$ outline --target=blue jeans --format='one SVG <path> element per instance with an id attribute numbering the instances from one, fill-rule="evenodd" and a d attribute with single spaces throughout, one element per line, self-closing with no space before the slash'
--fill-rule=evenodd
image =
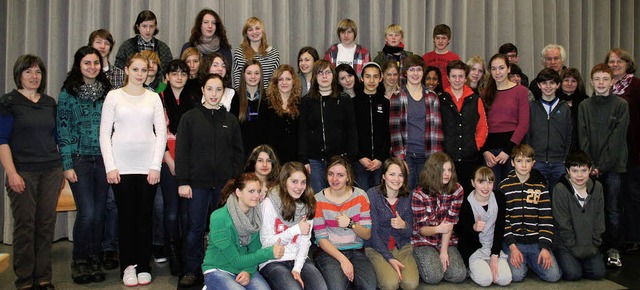
<path id="1" fill-rule="evenodd" d="M 182 198 L 181 205 L 181 218 L 185 223 L 184 236 L 182 249 L 183 261 L 183 270 L 185 274 L 191 274 L 198 275 L 202 272 L 201 267 L 204 256 L 204 238 L 205 228 L 210 215 L 209 206 L 213 199 L 216 204 L 220 199 L 221 185 L 214 188 L 192 188 L 192 199 Z"/>
<path id="2" fill-rule="evenodd" d="M 249 283 L 245 287 L 236 282 L 235 279 L 237 275 L 233 274 L 223 271 L 216 271 L 218 270 L 206 273 L 204 279 L 205 284 L 208 290 L 269 290 L 271 289 L 268 284 L 262 276 L 256 271 L 253 275 Z M 281 288 L 284 289 L 289 289 L 287 288 Z"/>
<path id="3" fill-rule="evenodd" d="M 541 250 L 538 244 L 526 244 L 516 243 L 517 248 L 522 254 L 524 258 L 524 261 L 518 269 L 509 262 L 509 266 L 512 273 L 512 282 L 521 282 L 526 276 L 528 268 L 530 268 L 543 280 L 549 282 L 557 282 L 561 277 L 561 271 L 552 252 L 550 252 L 552 259 L 552 263 L 550 268 L 544 269 L 541 264 L 538 264 L 538 257 Z M 510 256 L 511 252 L 508 246 L 504 244 L 503 251 Z"/>
<path id="4" fill-rule="evenodd" d="M 576 258 L 568 249 L 559 247 L 554 250 L 554 254 L 562 271 L 563 279 L 571 281 L 579 280 L 583 277 L 589 279 L 600 279 L 604 277 L 606 273 L 606 271 L 603 258 L 601 252 L 593 256 L 584 258 Z"/>
<path id="5" fill-rule="evenodd" d="M 164 235 L 165 245 L 169 245 L 171 243 L 177 243 L 180 239 L 180 230 L 178 218 L 180 199 L 178 192 L 178 184 L 175 176 L 172 175 L 166 163 L 163 163 L 161 170 L 161 184 L 164 206 L 163 220 L 164 226 Z"/>
<path id="6" fill-rule="evenodd" d="M 626 240 L 632 242 L 640 242 L 640 232 L 637 228 L 630 225 L 640 225 L 640 165 L 629 165 L 627 174 L 626 175 L 626 192 L 627 197 L 625 201 L 625 207 L 626 223 L 628 226 L 626 228 Z"/>
<path id="7" fill-rule="evenodd" d="M 294 279 L 291 272 L 294 266 L 295 260 L 289 260 L 291 261 L 272 262 L 264 266 L 260 271 L 260 273 L 273 289 L 281 289 L 302 290 L 300 283 Z M 312 262 L 307 258 L 302 269 L 300 274 L 304 284 L 304 289 L 309 290 L 328 290 L 327 286 L 322 275 Z"/>
<path id="8" fill-rule="evenodd" d="M 624 245 L 624 238 L 622 232 L 623 212 L 622 208 L 623 208 L 622 175 L 621 173 L 609 172 L 600 175 L 598 179 L 603 185 L 605 205 L 605 232 L 603 235 L 603 247 L 605 250 L 611 248 L 622 250 Z"/>
<path id="9" fill-rule="evenodd" d="M 77 176 L 77 182 L 69 184 L 72 191 L 77 210 L 77 214 L 74 225 L 73 234 L 74 238 L 73 247 L 73 259 L 86 259 L 90 257 L 98 257 L 102 248 L 101 246 L 103 233 L 106 202 L 109 186 L 106 179 L 105 167 L 101 156 L 77 155 L 73 157 L 73 168 Z"/>
<path id="10" fill-rule="evenodd" d="M 562 175 L 566 173 L 566 168 L 563 162 L 551 162 L 547 163 L 540 161 L 536 161 L 533 168 L 537 170 L 541 173 L 547 178 L 548 182 L 548 187 L 549 193 L 552 193 L 555 185 L 559 180 Z"/>
<path id="11" fill-rule="evenodd" d="M 117 240 L 118 230 L 118 213 L 113 191 L 111 185 L 108 190 L 106 201 L 105 215 L 104 220 L 104 228 L 102 240 L 102 251 L 104 252 L 108 251 L 117 252 L 118 250 L 118 244 Z"/>
<path id="12" fill-rule="evenodd" d="M 511 163 L 511 158 L 510 158 L 503 164 L 497 164 L 491 168 L 494 173 L 495 176 L 494 189 L 495 190 L 499 189 L 499 185 L 502 180 L 507 177 L 510 172 L 514 169 Z M 499 155 L 502 150 L 501 148 L 497 149 L 492 149 L 488 151 L 490 152 L 496 156 Z M 505 152 L 505 153 L 510 154 L 509 152 Z"/>
<path id="13" fill-rule="evenodd" d="M 370 171 L 366 170 L 365 167 L 358 161 L 354 161 L 353 165 L 355 180 L 357 184 L 356 186 L 366 191 L 370 188 L 379 185 L 381 182 L 381 168 L 376 169 L 378 170 Z"/>
<path id="14" fill-rule="evenodd" d="M 375 290 L 377 286 L 377 278 L 373 266 L 370 261 L 366 256 L 362 250 L 342 250 L 341 251 L 353 265 L 354 273 L 354 279 L 351 283 L 343 272 L 339 261 L 323 251 L 318 254 L 315 259 L 316 266 L 322 274 L 329 289 L 334 290 L 361 289 L 368 289 Z"/>
<path id="15" fill-rule="evenodd" d="M 425 163 L 428 157 L 421 154 L 411 153 L 406 152 L 405 161 L 407 164 L 409 173 L 408 174 L 408 184 L 411 191 L 417 187 L 419 182 L 419 177 Z"/>
<path id="16" fill-rule="evenodd" d="M 158 186 L 155 195 L 154 199 L 153 214 L 153 237 L 152 242 L 154 246 L 164 246 L 164 235 L 165 237 L 163 224 L 164 216 L 164 204 L 163 195 L 162 191 L 161 186 Z"/>
<path id="17" fill-rule="evenodd" d="M 326 179 L 327 161 L 323 160 L 310 159 L 310 166 L 311 170 L 310 177 L 310 181 L 308 181 L 316 194 L 328 186 L 327 180 Z"/>

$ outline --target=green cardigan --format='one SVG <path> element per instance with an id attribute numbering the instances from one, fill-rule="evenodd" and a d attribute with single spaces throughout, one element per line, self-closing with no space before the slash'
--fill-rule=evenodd
<path id="1" fill-rule="evenodd" d="M 262 248 L 259 231 L 254 233 L 249 244 L 244 246 L 240 245 L 240 242 L 237 231 L 228 210 L 227 204 L 212 213 L 210 219 L 210 225 L 209 240 L 202 267 L 203 272 L 214 269 L 222 270 L 236 274 L 245 271 L 252 275 L 257 271 L 257 266 L 261 263 L 275 258 L 271 247 Z"/>

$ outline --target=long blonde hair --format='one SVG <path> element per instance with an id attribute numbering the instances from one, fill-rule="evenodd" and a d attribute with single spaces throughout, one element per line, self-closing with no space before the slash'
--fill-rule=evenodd
<path id="1" fill-rule="evenodd" d="M 267 34 L 263 23 L 258 17 L 252 16 L 246 20 L 242 30 L 243 40 L 240 46 L 243 52 L 244 58 L 249 59 L 254 58 L 256 53 L 251 47 L 249 38 L 247 33 L 248 29 L 258 24 L 262 29 L 262 36 L 261 40 L 260 45 L 257 52 L 258 54 L 263 56 L 267 54 L 267 50 L 269 46 L 267 42 Z"/>

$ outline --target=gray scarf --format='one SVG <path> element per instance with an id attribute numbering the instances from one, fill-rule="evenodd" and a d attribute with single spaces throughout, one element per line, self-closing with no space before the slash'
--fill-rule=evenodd
<path id="1" fill-rule="evenodd" d="M 227 206 L 228 210 L 238 234 L 242 246 L 248 245 L 251 241 L 252 234 L 259 231 L 262 223 L 261 214 L 260 210 L 255 208 L 250 208 L 246 214 L 242 212 L 239 206 L 238 200 L 235 194 L 231 194 L 227 200 Z"/>
<path id="2" fill-rule="evenodd" d="M 474 197 L 475 193 L 475 189 L 467 198 L 467 199 L 471 206 L 474 216 L 474 222 L 480 217 L 485 223 L 485 227 L 479 234 L 479 240 L 482 245 L 482 249 L 491 249 L 493 242 L 494 231 L 498 213 L 498 205 L 493 192 L 491 192 L 488 201 L 488 209 L 486 210 L 482 207 Z"/>
<path id="3" fill-rule="evenodd" d="M 196 45 L 197 50 L 203 54 L 203 55 L 207 55 L 213 52 L 217 52 L 220 48 L 220 40 L 218 36 L 214 35 L 211 39 L 200 38 L 200 42 Z"/>
<path id="4" fill-rule="evenodd" d="M 271 191 L 268 196 L 276 212 L 279 219 L 289 228 L 295 225 L 304 217 L 308 215 L 308 207 L 304 204 L 301 201 L 297 200 L 295 206 L 296 204 L 295 214 L 293 220 L 289 221 L 285 220 L 282 216 L 282 201 L 279 195 L 279 186 L 275 186 Z"/>

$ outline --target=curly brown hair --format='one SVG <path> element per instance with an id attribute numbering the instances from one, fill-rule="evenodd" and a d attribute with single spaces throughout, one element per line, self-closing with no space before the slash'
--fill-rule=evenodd
<path id="1" fill-rule="evenodd" d="M 298 109 L 301 99 L 302 88 L 301 83 L 293 67 L 287 64 L 282 64 L 274 72 L 267 89 L 266 94 L 270 105 L 276 112 L 280 116 L 287 114 L 295 118 L 299 115 L 299 109 Z M 280 97 L 280 93 L 278 86 L 279 79 L 284 72 L 289 72 L 292 78 L 293 84 L 292 90 L 288 100 L 286 109 L 283 108 L 283 102 Z"/>

